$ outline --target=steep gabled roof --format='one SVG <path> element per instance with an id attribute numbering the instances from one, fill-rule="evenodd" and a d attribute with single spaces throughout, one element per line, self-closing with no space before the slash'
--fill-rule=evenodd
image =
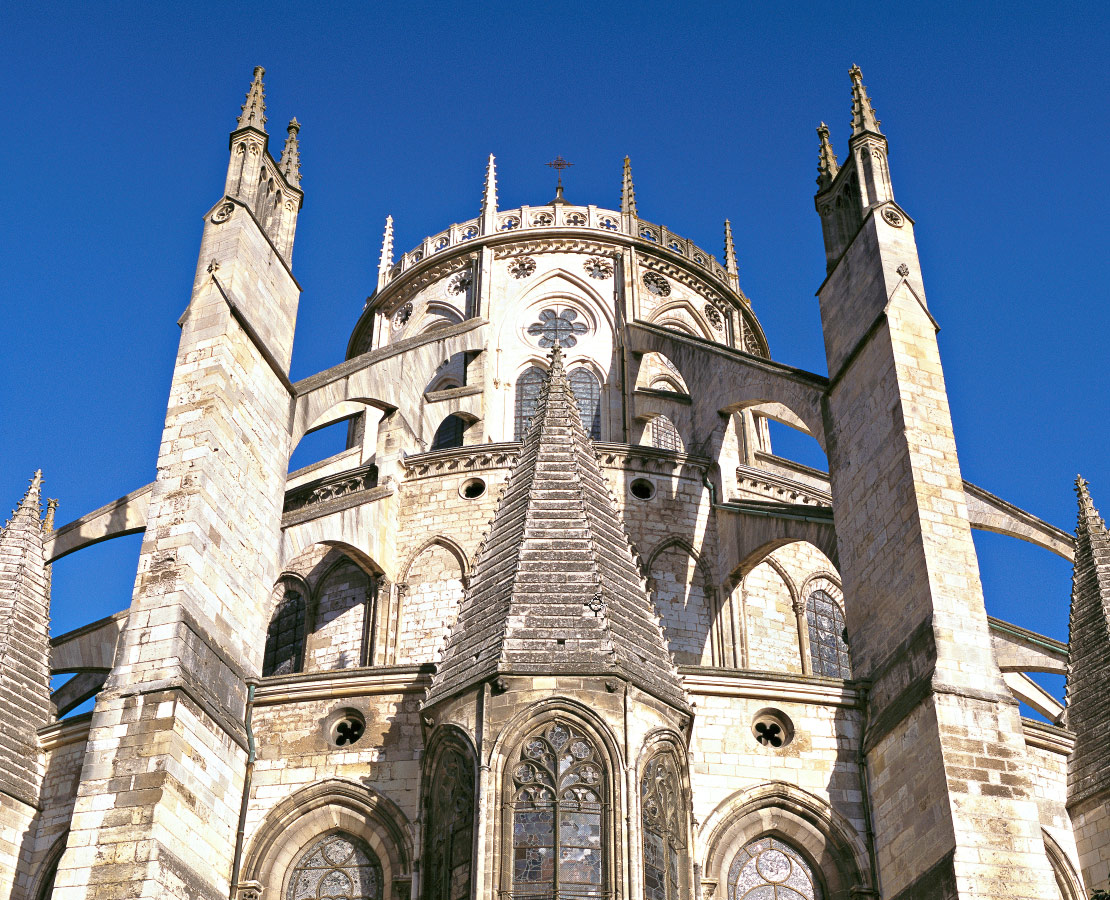
<path id="1" fill-rule="evenodd" d="M 572 673 L 621 675 L 645 691 L 685 710 L 689 706 L 615 504 L 585 430 L 563 366 L 561 350 L 556 343 L 535 414 L 481 550 L 473 576 L 425 701 L 429 705 L 495 675 Z"/>

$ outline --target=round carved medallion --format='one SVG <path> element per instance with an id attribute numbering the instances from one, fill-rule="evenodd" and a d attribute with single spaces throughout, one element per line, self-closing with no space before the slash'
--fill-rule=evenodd
<path id="1" fill-rule="evenodd" d="M 613 273 L 613 266 L 610 260 L 596 256 L 588 259 L 584 264 L 584 268 L 589 277 L 597 279 L 603 279 L 611 277 Z"/>
<path id="2" fill-rule="evenodd" d="M 536 269 L 536 262 L 531 256 L 521 256 L 509 265 L 509 273 L 515 278 L 519 279 L 529 277 Z"/>
<path id="3" fill-rule="evenodd" d="M 230 202 L 225 202 L 218 207 L 211 217 L 211 221 L 215 224 L 220 224 L 227 221 L 231 216 L 234 211 L 234 205 Z"/>
<path id="4" fill-rule="evenodd" d="M 888 207 L 883 210 L 882 217 L 887 223 L 895 227 L 902 227 L 904 223 L 904 218 L 897 210 L 892 207 Z"/>
<path id="5" fill-rule="evenodd" d="M 654 295 L 664 297 L 669 295 L 671 291 L 669 283 L 665 277 L 655 272 L 648 272 L 643 275 L 643 283 L 648 290 Z"/>

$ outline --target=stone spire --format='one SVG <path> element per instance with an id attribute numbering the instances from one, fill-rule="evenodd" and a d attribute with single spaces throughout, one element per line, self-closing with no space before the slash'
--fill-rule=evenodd
<path id="1" fill-rule="evenodd" d="M 427 706 L 498 675 L 590 674 L 620 677 L 677 708 L 688 709 L 686 697 L 620 517 L 585 430 L 564 369 L 561 348 L 556 344 L 533 418 L 482 547 L 470 584 L 428 693 Z"/>
<path id="2" fill-rule="evenodd" d="M 299 187 L 301 178 L 300 167 L 299 142 L 298 134 L 301 126 L 295 116 L 288 124 L 288 134 L 278 166 L 289 184 L 294 187 Z"/>
<path id="3" fill-rule="evenodd" d="M 497 195 L 495 157 L 491 152 L 488 159 L 484 185 L 480 216 L 482 233 L 494 233 L 496 229 Z"/>
<path id="4" fill-rule="evenodd" d="M 831 145 L 829 129 L 825 123 L 821 122 L 817 129 L 820 145 L 817 183 L 819 191 L 823 191 L 831 185 L 839 170 L 835 153 Z"/>
<path id="5" fill-rule="evenodd" d="M 394 237 L 392 216 L 388 215 L 386 219 L 382 246 L 379 263 L 378 290 L 382 289 L 387 282 L 388 274 L 393 265 L 393 247 Z"/>
<path id="6" fill-rule="evenodd" d="M 724 223 L 724 256 L 726 271 L 730 282 L 734 288 L 738 288 L 739 282 L 737 260 L 730 221 L 727 218 Z"/>
<path id="7" fill-rule="evenodd" d="M 1067 725 L 1076 735 L 1076 747 L 1069 760 L 1068 805 L 1102 792 L 1110 793 L 1110 707 L 1110 619 L 1110 535 L 1089 494 L 1087 482 L 1080 476 L 1076 480 L 1078 515 L 1069 629 L 1069 668 L 1066 687 Z"/>
<path id="8" fill-rule="evenodd" d="M 264 133 L 266 124 L 264 86 L 262 81 L 265 71 L 262 66 L 255 66 L 252 82 L 246 96 L 245 102 L 241 108 L 241 114 L 238 119 L 237 130 L 252 127 Z"/>
<path id="9" fill-rule="evenodd" d="M 630 157 L 626 155 L 624 159 L 621 195 L 621 213 L 636 216 L 638 215 L 637 211 L 634 188 L 631 170 Z"/>
<path id="10" fill-rule="evenodd" d="M 35 472 L 28 489 L 0 536 L 0 719 L 4 724 L 4 741 L 0 743 L 0 790 L 31 805 L 37 805 L 41 773 L 39 769 L 36 731 L 50 721 L 49 602 L 48 576 L 43 547 L 43 525 L 40 519 L 42 470 Z"/>
<path id="11" fill-rule="evenodd" d="M 850 77 L 852 81 L 852 136 L 868 132 L 882 135 L 879 126 L 881 122 L 877 118 L 866 88 L 862 82 L 862 74 L 858 65 L 853 65 L 850 70 Z"/>

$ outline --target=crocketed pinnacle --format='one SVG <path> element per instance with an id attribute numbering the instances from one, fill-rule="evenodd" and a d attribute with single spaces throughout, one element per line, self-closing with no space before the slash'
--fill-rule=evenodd
<path id="1" fill-rule="evenodd" d="M 477 565 L 425 701 L 429 705 L 500 674 L 570 674 L 619 676 L 678 708 L 688 709 L 686 697 L 617 510 L 585 430 L 564 369 L 561 350 L 556 343 L 534 416 L 478 557 Z"/>
<path id="2" fill-rule="evenodd" d="M 389 271 L 393 265 L 393 245 L 394 241 L 393 220 L 392 215 L 387 215 L 383 237 L 383 242 L 379 260 L 379 274 L 378 285 L 379 289 L 384 285 Z"/>
<path id="3" fill-rule="evenodd" d="M 623 170 L 621 196 L 621 204 L 620 209 L 622 214 L 638 215 L 637 211 L 634 188 L 631 170 L 630 157 L 626 155 L 624 159 Z"/>
<path id="4" fill-rule="evenodd" d="M 40 468 L 33 474 L 28 488 L 19 504 L 13 512 L 7 528 L 10 528 L 18 523 L 22 524 L 28 521 L 33 521 L 36 527 L 40 527 L 42 472 Z"/>
<path id="5" fill-rule="evenodd" d="M 824 190 L 830 186 L 835 178 L 839 169 L 836 156 L 831 145 L 829 129 L 825 123 L 821 122 L 817 129 L 819 140 L 819 158 L 817 184 L 820 190 Z"/>
<path id="6" fill-rule="evenodd" d="M 735 288 L 738 284 L 738 267 L 730 220 L 726 219 L 724 223 L 724 255 L 726 271 Z"/>
<path id="7" fill-rule="evenodd" d="M 267 120 L 265 113 L 265 100 L 263 78 L 265 71 L 262 66 L 255 66 L 252 82 L 246 96 L 245 102 L 241 108 L 241 113 L 238 120 L 237 129 L 252 127 L 265 133 L 265 124 Z"/>
<path id="8" fill-rule="evenodd" d="M 279 162 L 279 168 L 289 184 L 299 188 L 301 179 L 300 166 L 299 143 L 298 135 L 301 125 L 295 117 L 289 122 L 287 138 Z"/>
<path id="9" fill-rule="evenodd" d="M 870 132 L 881 135 L 880 122 L 877 118 L 866 88 L 862 82 L 862 73 L 858 65 L 853 65 L 850 70 L 850 77 L 852 81 L 852 137 L 865 132 Z"/>
<path id="10" fill-rule="evenodd" d="M 487 217 L 491 218 L 497 212 L 497 194 L 496 179 L 495 156 L 491 153 L 488 158 L 481 209 L 481 216 L 484 222 Z"/>
<path id="11" fill-rule="evenodd" d="M 1110 668 L 1105 664 L 1110 652 L 1110 540 L 1105 523 L 1092 502 L 1086 481 L 1081 476 L 1076 479 L 1078 511 L 1069 629 L 1069 663 L 1066 687 L 1067 720 L 1069 729 L 1077 734 L 1077 744 L 1069 762 L 1068 781 L 1069 801 L 1106 788 L 1110 780 L 1110 744 L 1105 737 L 1110 726 Z"/>

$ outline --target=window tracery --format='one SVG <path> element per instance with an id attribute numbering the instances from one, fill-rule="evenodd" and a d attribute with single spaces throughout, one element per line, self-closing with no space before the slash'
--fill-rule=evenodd
<path id="1" fill-rule="evenodd" d="M 584 321 L 578 321 L 579 315 L 575 309 L 567 307 L 560 310 L 552 308 L 543 309 L 539 314 L 539 320 L 527 327 L 527 334 L 538 337 L 537 343 L 541 348 L 550 349 L 557 340 L 565 350 L 574 347 L 577 343 L 577 337 L 588 333 L 589 327 Z"/>
<path id="2" fill-rule="evenodd" d="M 473 845 L 474 799 L 474 778 L 472 762 L 461 748 L 450 746 L 440 754 L 432 777 L 428 795 L 428 826 L 425 859 L 425 899 L 430 900 L 469 900 L 471 893 L 471 864 Z"/>
<path id="3" fill-rule="evenodd" d="M 680 437 L 672 421 L 664 415 L 660 415 L 653 418 L 650 423 L 651 445 L 657 448 L 677 452 L 683 452 L 684 448 Z"/>
<path id="4" fill-rule="evenodd" d="M 662 753 L 653 758 L 645 768 L 641 783 L 641 802 L 643 829 L 644 878 L 644 900 L 680 900 L 680 873 L 685 852 L 685 832 L 683 817 L 685 809 L 675 762 L 671 753 Z"/>
<path id="5" fill-rule="evenodd" d="M 765 837 L 748 844 L 736 855 L 729 870 L 727 900 L 822 900 L 823 895 L 818 881 L 810 865 L 793 847 L 774 838 Z"/>
<path id="6" fill-rule="evenodd" d="M 512 771 L 511 817 L 512 837 L 512 898 L 570 899 L 608 897 L 605 885 L 608 878 L 604 839 L 606 808 L 605 797 L 606 771 L 597 747 L 578 727 L 557 718 L 525 740 Z"/>
<path id="7" fill-rule="evenodd" d="M 822 676 L 847 679 L 851 677 L 849 650 L 844 638 L 845 624 L 843 613 L 833 597 L 823 590 L 817 589 L 810 594 L 806 603 L 806 612 L 813 674 Z"/>
<path id="8" fill-rule="evenodd" d="M 297 589 L 287 586 L 281 599 L 275 609 L 268 627 L 262 671 L 263 676 L 290 674 L 302 671 L 305 641 L 305 623 L 306 605 L 304 595 Z"/>
<path id="9" fill-rule="evenodd" d="M 601 422 L 600 383 L 592 371 L 584 367 L 573 369 L 568 379 L 571 390 L 578 405 L 583 425 L 592 440 L 601 440 Z"/>
<path id="10" fill-rule="evenodd" d="M 517 441 L 523 440 L 526 431 L 536 410 L 541 387 L 545 377 L 544 371 L 537 366 L 533 366 L 519 375 L 516 384 L 515 429 L 514 434 Z"/>
<path id="11" fill-rule="evenodd" d="M 337 830 L 327 834 L 315 841 L 300 857 L 289 881 L 286 900 L 384 900 L 383 879 L 381 866 L 373 852 L 354 836 Z"/>

